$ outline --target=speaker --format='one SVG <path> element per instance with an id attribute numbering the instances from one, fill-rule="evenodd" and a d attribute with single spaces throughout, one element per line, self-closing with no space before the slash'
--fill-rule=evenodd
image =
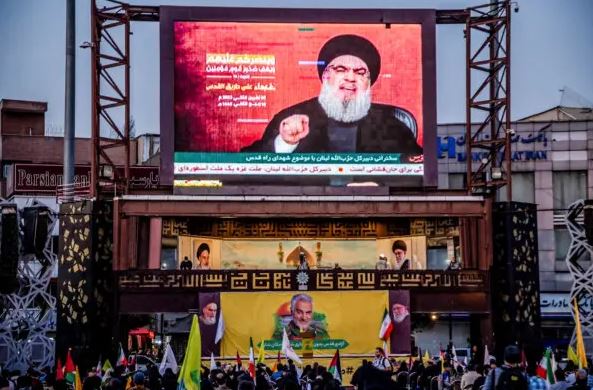
<path id="1" fill-rule="evenodd" d="M 541 343 L 541 320 L 537 231 L 537 205 L 517 202 L 501 202 L 493 204 L 493 262 L 491 272 L 491 286 L 492 310 L 496 357 L 502 357 L 504 349 L 508 344 L 517 344 L 522 345 L 530 343 L 535 345 Z"/>
<path id="2" fill-rule="evenodd" d="M 49 210 L 45 207 L 25 207 L 22 212 L 23 218 L 23 230 L 24 234 L 23 251 L 26 254 L 34 254 L 39 259 L 43 259 L 43 252 L 48 238 Z"/>
<path id="3" fill-rule="evenodd" d="M 18 246 L 19 236 L 17 206 L 13 204 L 9 204 L 0 206 L 0 293 L 5 294 L 13 293 L 18 287 L 17 270 L 18 266 L 19 250 Z"/>
<path id="4" fill-rule="evenodd" d="M 593 246 L 593 199 L 588 199 L 590 200 L 585 200 L 584 213 L 584 221 L 585 233 L 588 244 Z"/>

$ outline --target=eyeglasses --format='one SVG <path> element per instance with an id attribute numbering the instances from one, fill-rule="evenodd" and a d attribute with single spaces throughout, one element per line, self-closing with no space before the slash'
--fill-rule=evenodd
<path id="1" fill-rule="evenodd" d="M 327 69 L 331 70 L 337 74 L 342 75 L 351 71 L 357 76 L 362 78 L 367 77 L 369 76 L 370 72 L 368 69 L 364 68 L 352 68 L 340 65 L 335 66 L 331 65 L 333 66 L 328 66 Z"/>

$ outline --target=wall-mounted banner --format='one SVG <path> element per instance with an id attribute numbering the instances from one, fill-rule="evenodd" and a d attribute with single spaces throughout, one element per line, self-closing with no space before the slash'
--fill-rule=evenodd
<path id="1" fill-rule="evenodd" d="M 337 264 L 344 269 L 374 269 L 381 253 L 386 257 L 390 268 L 399 268 L 407 258 L 407 269 L 426 269 L 426 236 L 406 236 L 364 239 L 301 239 L 297 240 L 277 239 L 220 239 L 208 237 L 178 235 L 178 254 L 180 262 L 186 257 L 193 262 L 193 268 L 204 269 L 286 269 L 295 268 L 298 264 L 302 252 L 311 269 L 323 269 L 332 268 Z M 395 253 L 398 248 L 401 252 L 399 262 Z"/>
<path id="2" fill-rule="evenodd" d="M 389 307 L 390 313 L 395 313 L 394 322 L 395 329 L 391 345 L 391 354 L 404 354 L 410 352 L 409 295 L 408 291 L 400 291 L 392 295 L 387 291 L 359 291 L 355 292 L 282 292 L 260 293 L 220 293 L 220 301 L 225 323 L 225 331 L 221 346 L 220 355 L 233 356 L 237 353 L 244 355 L 248 353 L 250 336 L 252 337 L 257 350 L 264 342 L 265 350 L 270 356 L 276 356 L 277 351 L 281 349 L 282 335 L 285 329 L 296 353 L 302 354 L 302 343 L 301 332 L 313 332 L 315 354 L 330 354 L 337 349 L 346 354 L 372 354 L 375 348 L 383 344 L 378 335 L 385 308 Z M 209 345 L 211 341 L 203 333 L 203 346 Z"/>

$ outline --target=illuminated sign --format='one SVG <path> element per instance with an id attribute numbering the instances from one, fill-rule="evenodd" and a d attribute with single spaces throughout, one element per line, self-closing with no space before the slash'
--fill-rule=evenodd
<path id="1" fill-rule="evenodd" d="M 406 11 L 387 26 L 370 13 L 355 22 L 347 21 L 355 15 L 336 17 L 337 10 L 315 10 L 316 20 L 309 22 L 298 21 L 304 10 L 266 10 L 256 23 L 252 17 L 230 13 L 226 19 L 207 17 L 218 9 L 183 8 L 186 12 L 165 7 L 161 23 L 165 46 L 163 56 L 170 59 L 162 68 L 162 86 L 172 90 L 171 101 L 166 95 L 162 105 L 164 124 L 162 158 L 168 182 L 169 164 L 176 183 L 197 179 L 217 179 L 225 182 L 247 177 L 251 179 L 293 177 L 296 184 L 307 182 L 307 177 L 341 177 L 348 181 L 358 181 L 370 178 L 377 182 L 402 183 L 426 184 L 425 173 L 436 170 L 435 141 L 434 47 L 434 11 Z"/>
<path id="2" fill-rule="evenodd" d="M 63 165 L 18 164 L 14 164 L 10 173 L 11 178 L 7 181 L 7 194 L 30 193 L 55 193 L 58 186 L 63 185 Z M 138 190 L 146 189 L 147 190 L 159 188 L 159 167 L 145 167 L 135 166 L 130 168 L 130 188 Z M 75 166 L 74 184 L 81 187 L 90 186 L 91 180 L 91 166 Z M 123 167 L 118 167 L 117 169 L 123 172 Z"/>
<path id="3" fill-rule="evenodd" d="M 549 142 L 544 132 L 541 132 L 536 135 L 530 134 L 517 134 L 511 138 L 512 151 L 511 156 L 512 161 L 525 161 L 548 160 Z M 455 159 L 459 162 L 463 162 L 467 161 L 466 142 L 465 136 L 453 136 L 437 137 L 438 151 L 438 158 L 442 159 L 446 158 L 451 159 Z M 472 161 L 480 161 L 484 158 L 488 158 L 489 152 L 472 152 Z M 519 150 L 519 149 L 531 148 L 528 150 Z M 502 151 L 500 157 L 502 159 Z"/>

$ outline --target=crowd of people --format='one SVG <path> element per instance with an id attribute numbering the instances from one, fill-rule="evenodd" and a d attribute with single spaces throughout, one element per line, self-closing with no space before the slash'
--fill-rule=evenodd
<path id="1" fill-rule="evenodd" d="M 509 345 L 504 352 L 504 363 L 499 365 L 493 357 L 489 365 L 479 364 L 475 358 L 466 365 L 448 354 L 432 359 L 417 358 L 406 362 L 388 358 L 381 348 L 376 348 L 374 360 L 363 360 L 361 366 L 355 369 L 350 380 L 342 380 L 342 376 L 317 363 L 298 368 L 289 358 L 286 365 L 276 361 L 272 366 L 261 363 L 256 365 L 254 378 L 240 362 L 231 364 L 218 361 L 211 367 L 202 366 L 201 381 L 201 390 L 336 390 L 349 387 L 359 390 L 451 390 L 511 390 L 515 389 L 530 390 L 548 389 L 553 390 L 581 390 L 593 388 L 593 376 L 589 375 L 586 369 L 580 369 L 571 361 L 555 368 L 553 385 L 536 374 L 537 366 L 523 363 L 519 347 Z M 118 366 L 105 372 L 97 372 L 94 367 L 86 371 L 82 379 L 82 390 L 178 390 L 178 375 L 170 368 L 161 371 L 156 364 L 143 371 L 134 370 L 130 367 Z M 78 389 L 66 379 L 55 380 L 55 374 L 46 370 L 39 372 L 32 369 L 25 373 L 3 371 L 0 380 L 0 390 L 41 390 L 51 388 L 58 390 Z"/>

